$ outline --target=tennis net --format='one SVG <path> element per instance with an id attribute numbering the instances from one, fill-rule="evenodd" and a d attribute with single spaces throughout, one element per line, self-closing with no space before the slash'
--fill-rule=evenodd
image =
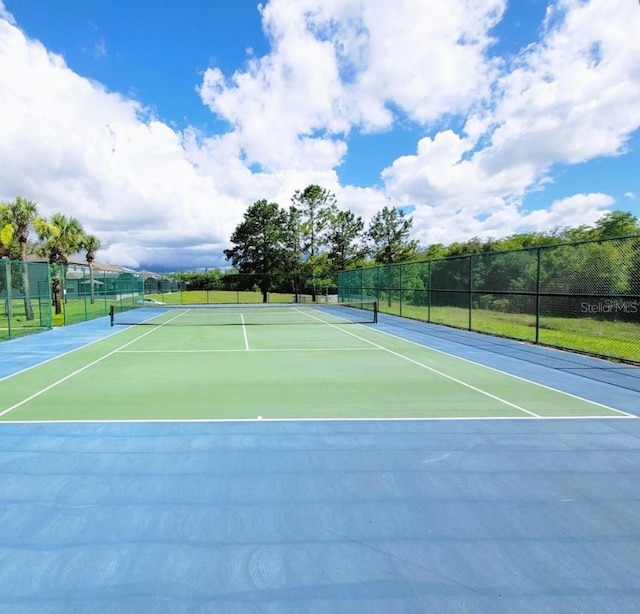
<path id="1" fill-rule="evenodd" d="M 377 301 L 363 300 L 356 301 L 316 304 L 251 304 L 227 305 L 197 304 L 191 305 L 145 304 L 135 308 L 112 305 L 110 311 L 110 325 L 188 326 L 245 325 L 291 325 L 366 323 L 376 323 L 378 314 Z"/>

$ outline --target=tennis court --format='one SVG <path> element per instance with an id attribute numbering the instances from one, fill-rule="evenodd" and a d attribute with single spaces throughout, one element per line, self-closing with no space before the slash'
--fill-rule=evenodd
<path id="1" fill-rule="evenodd" d="M 143 308 L 0 345 L 1 580 L 0 604 L 14 612 L 177 612 L 636 612 L 640 604 L 640 463 L 639 392 L 615 380 L 638 376 L 638 368 L 595 361 L 588 369 L 611 369 L 611 382 L 585 377 L 586 368 L 561 370 L 523 357 L 527 346 L 512 341 L 510 355 L 488 350 L 460 330 L 448 338 L 429 325 L 403 327 L 400 319 L 380 316 L 369 305 L 321 305 Z"/>

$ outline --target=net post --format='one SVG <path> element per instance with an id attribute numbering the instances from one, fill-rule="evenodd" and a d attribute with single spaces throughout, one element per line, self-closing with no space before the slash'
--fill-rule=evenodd
<path id="1" fill-rule="evenodd" d="M 374 301 L 373 310 L 374 315 L 373 318 L 373 323 L 378 323 L 378 300 Z"/>
<path id="2" fill-rule="evenodd" d="M 114 322 L 115 310 L 113 305 L 110 305 L 109 309 L 110 325 L 111 326 L 113 327 L 114 326 Z"/>

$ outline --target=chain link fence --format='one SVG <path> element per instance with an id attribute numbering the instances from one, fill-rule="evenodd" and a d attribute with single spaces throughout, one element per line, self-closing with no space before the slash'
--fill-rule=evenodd
<path id="1" fill-rule="evenodd" d="M 0 340 L 15 337 L 21 336 L 48 329 L 52 327 L 52 308 L 50 290 L 51 283 L 48 264 L 23 263 L 2 258 L 0 262 Z"/>
<path id="2" fill-rule="evenodd" d="M 144 303 L 144 280 L 142 274 L 123 270 L 117 268 L 107 269 L 96 268 L 82 265 L 72 265 L 60 266 L 52 265 L 52 301 L 54 308 L 54 325 L 67 325 L 108 315 L 112 304 L 122 309 L 138 307 Z M 56 279 L 60 280 L 60 285 L 63 289 L 62 296 L 55 296 Z"/>
<path id="3" fill-rule="evenodd" d="M 235 304 L 264 302 L 263 288 L 268 288 L 266 295 L 266 303 L 313 302 L 335 302 L 337 298 L 335 281 L 325 280 L 325 286 L 318 286 L 314 295 L 311 279 L 287 277 L 281 274 L 277 276 L 269 276 L 257 274 L 243 274 L 233 272 L 214 278 L 201 277 L 192 281 L 179 281 L 162 275 L 146 276 L 144 284 L 147 301 L 155 301 L 168 304 Z"/>
<path id="4" fill-rule="evenodd" d="M 344 271 L 338 276 L 339 300 L 360 299 L 378 299 L 380 311 L 413 319 L 500 336 L 626 362 L 640 363 L 640 235 L 619 238 L 497 252 L 484 253 Z"/>
<path id="5" fill-rule="evenodd" d="M 6 339 L 59 326 L 69 325 L 109 315 L 112 306 L 119 312 L 148 304 L 253 303 L 263 302 L 262 287 L 269 287 L 267 302 L 335 302 L 337 296 L 327 287 L 319 287 L 316 294 L 312 294 L 312 284 L 301 277 L 291 278 L 269 276 L 268 281 L 261 275 L 227 274 L 216 279 L 200 279 L 198 283 L 181 281 L 172 276 L 147 272 L 134 272 L 115 267 L 109 268 L 93 267 L 83 264 L 55 265 L 1 259 L 0 264 L 0 340 Z"/>
<path id="6" fill-rule="evenodd" d="M 46 263 L 26 263 L 1 259 L 0 264 L 0 340 L 16 337 L 49 329 L 55 326 L 67 325 L 108 315 L 111 304 L 122 308 L 140 306 L 144 301 L 144 284 L 142 275 L 117 269 L 108 270 L 79 265 L 50 265 Z"/>

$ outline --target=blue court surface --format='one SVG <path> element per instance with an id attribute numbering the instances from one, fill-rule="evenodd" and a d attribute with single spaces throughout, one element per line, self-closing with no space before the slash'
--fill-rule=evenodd
<path id="1" fill-rule="evenodd" d="M 396 318 L 382 317 L 377 330 L 444 353 L 601 404 L 620 412 L 613 417 L 533 418 L 292 420 L 0 421 L 0 611 L 10 613 L 334 613 L 528 613 L 635 614 L 640 611 L 640 420 L 639 369 L 432 326 L 403 323 Z M 0 344 L 0 387 L 17 375 L 116 333 L 100 320 Z"/>

